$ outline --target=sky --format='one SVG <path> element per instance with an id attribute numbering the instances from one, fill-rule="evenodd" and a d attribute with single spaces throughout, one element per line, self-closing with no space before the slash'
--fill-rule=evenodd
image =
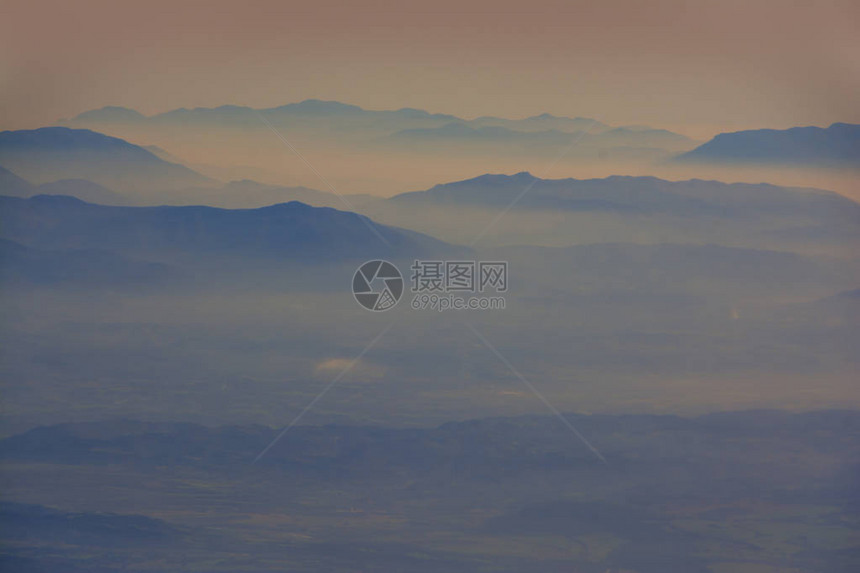
<path id="1" fill-rule="evenodd" d="M 559 115 L 594 117 L 611 124 L 648 124 L 673 129 L 697 138 L 721 131 L 761 127 L 784 128 L 796 125 L 828 125 L 834 121 L 860 122 L 860 33 L 860 3 L 848 1 L 793 2 L 720 0 L 716 2 L 550 1 L 405 2 L 367 1 L 284 2 L 272 0 L 185 2 L 154 0 L 149 2 L 5 0 L 0 4 L 0 129 L 41 127 L 103 105 L 126 106 L 150 114 L 177 108 L 231 104 L 269 107 L 310 98 L 345 101 L 371 109 L 413 107 L 468 117 L 487 115 L 521 117 L 547 112 Z"/>

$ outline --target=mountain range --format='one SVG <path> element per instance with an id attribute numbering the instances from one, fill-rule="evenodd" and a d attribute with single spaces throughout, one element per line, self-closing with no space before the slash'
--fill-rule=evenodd
<path id="1" fill-rule="evenodd" d="M 627 153 L 652 158 L 690 149 L 696 143 L 685 136 L 665 130 L 638 126 L 613 127 L 594 119 L 579 117 L 573 118 L 542 114 L 520 119 L 511 119 L 488 116 L 469 119 L 410 108 L 395 110 L 370 110 L 334 101 L 307 100 L 272 108 L 260 109 L 230 105 L 211 108 L 177 109 L 147 117 L 132 109 L 108 107 L 83 113 L 63 123 L 72 127 L 86 127 L 131 137 L 142 134 L 165 133 L 175 129 L 198 130 L 228 129 L 233 133 L 265 130 L 267 121 L 288 133 L 301 133 L 304 137 L 328 139 L 337 144 L 381 145 L 387 148 L 409 145 L 412 151 L 425 151 L 428 143 L 469 144 L 479 152 L 499 152 L 499 146 L 513 146 L 513 152 L 540 152 L 542 147 L 557 147 L 571 142 L 573 133 L 578 141 L 577 153 L 593 149 L 630 148 Z M 590 137 L 581 137 L 586 131 Z"/>
<path id="2" fill-rule="evenodd" d="M 609 242 L 721 244 L 734 247 L 832 252 L 849 249 L 860 241 L 860 205 L 836 193 L 813 189 L 699 180 L 669 181 L 653 177 L 614 176 L 600 179 L 542 179 L 525 172 L 512 175 L 488 174 L 465 180 L 436 185 L 426 190 L 402 193 L 387 199 L 355 194 L 343 196 L 304 187 L 284 187 L 245 180 L 223 184 L 170 189 L 149 188 L 145 193 L 119 192 L 89 180 L 67 179 L 34 185 L 9 170 L 0 168 L 0 194 L 22 198 L 44 195 L 65 195 L 104 206 L 149 205 L 214 206 L 239 212 L 297 201 L 315 207 L 333 207 L 357 212 L 385 225 L 414 230 L 456 244 L 468 244 L 485 228 L 489 245 L 524 244 L 555 246 Z M 78 248 L 101 248 L 97 240 Z M 158 163 L 140 172 L 159 171 Z"/>
<path id="3" fill-rule="evenodd" d="M 487 116 L 469 120 L 448 114 L 431 113 L 420 109 L 406 108 L 395 110 L 367 110 L 357 106 L 334 101 L 311 99 L 276 107 L 256 109 L 244 106 L 227 105 L 211 108 L 176 109 L 146 117 L 133 109 L 111 106 L 85 112 L 63 123 L 71 125 L 126 123 L 124 124 L 200 124 L 233 126 L 248 123 L 260 126 L 259 113 L 274 121 L 335 118 L 339 121 L 372 123 L 387 127 L 400 125 L 404 130 L 409 122 L 416 127 L 434 125 L 439 126 L 454 122 L 472 124 L 476 127 L 498 126 L 521 131 L 544 131 L 552 129 L 571 132 L 593 127 L 597 132 L 610 127 L 589 118 L 569 118 L 544 114 L 521 119 L 510 119 Z"/>

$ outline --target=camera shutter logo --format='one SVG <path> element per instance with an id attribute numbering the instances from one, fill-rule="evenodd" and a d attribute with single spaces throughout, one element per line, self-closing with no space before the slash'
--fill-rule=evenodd
<path id="1" fill-rule="evenodd" d="M 356 301 L 365 308 L 372 311 L 385 311 L 395 306 L 402 296 L 404 288 L 403 278 L 399 270 L 392 263 L 382 260 L 374 260 L 363 263 L 356 271 L 353 278 L 352 289 Z"/>

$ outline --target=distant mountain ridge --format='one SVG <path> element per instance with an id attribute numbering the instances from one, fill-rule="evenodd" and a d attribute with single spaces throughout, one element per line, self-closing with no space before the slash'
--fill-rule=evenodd
<path id="1" fill-rule="evenodd" d="M 654 212 L 682 214 L 748 215 L 754 212 L 810 214 L 810 209 L 827 210 L 835 216 L 851 216 L 853 220 L 860 221 L 860 204 L 833 192 L 813 189 L 783 187 L 767 184 L 726 183 L 700 180 L 671 181 L 649 176 L 613 176 L 595 179 L 541 179 L 525 171 L 513 175 L 487 174 L 470 179 L 437 185 L 427 190 L 402 193 L 389 199 L 388 203 L 450 205 L 475 205 L 491 207 L 507 207 L 528 187 L 527 192 L 513 205 L 513 209 L 544 209 L 582 211 Z"/>
<path id="2" fill-rule="evenodd" d="M 117 106 L 106 106 L 101 108 L 84 112 L 73 118 L 77 120 L 98 122 L 105 121 L 121 121 L 132 122 L 144 119 L 147 117 L 135 110 L 128 108 Z"/>
<path id="3" fill-rule="evenodd" d="M 190 187 L 179 189 L 150 189 L 145 194 L 129 195 L 118 193 L 102 185 L 83 179 L 64 179 L 35 185 L 0 166 L 0 195 L 23 198 L 29 198 L 39 195 L 62 195 L 74 197 L 88 203 L 113 206 L 153 206 L 162 205 L 185 206 L 203 205 L 228 209 L 257 208 L 295 201 L 316 207 L 328 207 L 351 210 L 381 199 L 370 195 L 354 194 L 338 195 L 334 193 L 305 187 L 270 185 L 250 180 L 233 181 L 217 186 Z"/>
<path id="4" fill-rule="evenodd" d="M 38 195 L 63 195 L 72 196 L 87 202 L 108 205 L 128 205 L 128 198 L 94 182 L 82 179 L 64 179 L 35 185 L 0 166 L 0 195 L 13 197 L 28 198 Z"/>
<path id="5" fill-rule="evenodd" d="M 361 211 L 378 221 L 421 231 L 459 245 L 481 240 L 484 246 L 522 245 L 565 246 L 578 244 L 624 242 L 648 244 L 669 243 L 715 244 L 736 247 L 848 255 L 853 246 L 860 245 L 860 204 L 834 192 L 806 188 L 782 187 L 770 184 L 730 183 L 694 179 L 673 181 L 647 176 L 614 176 L 592 179 L 543 179 L 524 171 L 516 174 L 487 174 L 465 180 L 436 185 L 424 190 L 404 193 L 366 205 Z"/>
<path id="6" fill-rule="evenodd" d="M 719 134 L 710 141 L 677 157 L 675 161 L 685 163 L 711 163 L 766 164 L 829 167 L 843 167 L 860 168 L 860 124 L 835 123 L 826 128 L 814 127 L 797 127 L 784 130 L 762 129 Z"/>
<path id="7" fill-rule="evenodd" d="M 132 189 L 136 190 L 157 187 L 165 189 L 212 184 L 211 180 L 182 165 L 165 161 L 149 151 L 126 140 L 85 129 L 73 129 L 66 127 L 46 127 L 38 129 L 0 132 L 0 164 L 27 180 L 38 184 L 64 179 L 83 179 L 118 190 Z"/>
<path id="8" fill-rule="evenodd" d="M 171 119 L 221 115 L 222 117 L 250 115 L 255 113 L 298 115 L 366 116 L 373 117 L 399 117 L 411 119 L 432 119 L 451 122 L 470 121 L 450 114 L 434 113 L 414 108 L 402 108 L 394 110 L 370 110 L 354 105 L 330 100 L 308 99 L 300 102 L 290 103 L 270 108 L 254 108 L 246 106 L 226 105 L 210 108 L 203 107 L 191 108 L 180 108 L 148 116 L 142 114 L 133 109 L 115 106 L 109 106 L 84 112 L 66 122 L 70 123 L 92 121 L 112 121 L 119 120 L 141 122 L 151 121 L 162 122 Z M 578 118 L 574 119 L 543 114 L 520 120 L 512 120 L 487 116 L 479 118 L 475 122 L 484 122 L 496 120 L 505 121 L 556 120 L 567 120 L 592 123 L 589 118 Z"/>
<path id="9" fill-rule="evenodd" d="M 336 101 L 310 99 L 269 108 L 254 108 L 246 106 L 226 105 L 215 107 L 180 108 L 148 116 L 129 108 L 110 106 L 85 112 L 61 123 L 68 126 L 107 125 L 113 123 L 139 126 L 198 125 L 229 127 L 264 127 L 260 115 L 275 123 L 284 122 L 295 127 L 303 127 L 303 120 L 324 121 L 328 119 L 341 123 L 334 128 L 338 131 L 357 128 L 386 131 L 390 134 L 409 129 L 442 129 L 441 134 L 445 134 L 447 125 L 456 124 L 486 134 L 515 132 L 523 134 L 547 132 L 575 133 L 585 131 L 595 134 L 606 132 L 613 138 L 627 137 L 640 143 L 652 143 L 658 137 L 663 143 L 690 147 L 693 141 L 682 135 L 663 130 L 639 126 L 612 126 L 588 117 L 569 117 L 543 113 L 520 119 L 485 116 L 469 119 L 449 114 L 429 112 L 421 109 L 405 108 L 390 110 L 372 110 Z M 494 132 L 485 128 L 502 128 L 508 131 Z"/>

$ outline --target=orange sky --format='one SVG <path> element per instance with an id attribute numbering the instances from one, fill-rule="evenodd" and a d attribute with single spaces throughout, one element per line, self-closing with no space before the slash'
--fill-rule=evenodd
<path id="1" fill-rule="evenodd" d="M 151 1 L 145 2 L 5 0 L 0 11 L 0 129 L 36 127 L 103 105 L 125 105 L 149 114 L 179 107 L 214 106 L 229 103 L 268 107 L 309 98 L 335 99 L 375 109 L 410 106 L 467 116 L 488 114 L 517 117 L 541 113 L 594 116 L 610 124 L 645 123 L 675 129 L 703 139 L 718 130 L 860 121 L 860 3 L 850 1 L 586 2 L 405 2 Z"/>

